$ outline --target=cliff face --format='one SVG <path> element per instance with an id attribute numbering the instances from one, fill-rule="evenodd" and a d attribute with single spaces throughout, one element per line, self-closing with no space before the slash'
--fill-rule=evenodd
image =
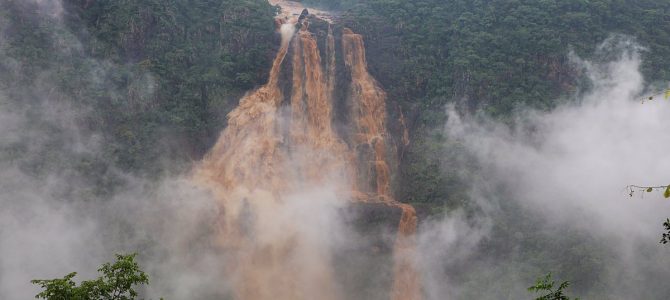
<path id="1" fill-rule="evenodd" d="M 330 23 L 302 14 L 298 16 L 279 16 L 277 22 L 282 41 L 272 66 L 267 84 L 247 94 L 229 115 L 228 125 L 213 148 L 195 170 L 195 180 L 213 191 L 224 213 L 220 217 L 220 245 L 235 258 L 230 272 L 236 275 L 235 294 L 238 299 L 342 299 L 347 292 L 357 289 L 347 287 L 335 267 L 344 259 L 332 260 L 351 249 L 360 249 L 362 254 L 348 253 L 349 261 L 372 256 L 388 257 L 390 262 L 384 273 L 371 276 L 390 279 L 373 294 L 394 299 L 420 299 L 419 279 L 413 265 L 414 239 L 417 221 L 413 207 L 399 202 L 393 197 L 390 166 L 395 164 L 390 153 L 395 151 L 387 130 L 386 93 L 368 71 L 363 37 L 345 28 L 334 28 Z M 359 214 L 359 207 L 364 207 L 361 219 L 371 214 L 392 217 L 379 224 L 392 224 L 362 235 L 342 248 L 340 243 L 317 238 L 305 231 L 305 216 L 285 218 L 288 209 L 302 210 L 310 206 L 295 198 L 296 193 L 329 187 L 336 193 L 334 201 L 344 215 Z M 347 228 L 347 218 L 336 216 L 330 221 Z M 318 197 L 311 200 L 318 205 L 330 203 L 326 198 Z M 351 227 L 352 232 L 361 232 L 368 225 Z M 351 265 L 347 272 L 361 271 L 358 266 Z M 392 232 L 392 239 L 379 238 L 388 232 Z M 370 245 L 388 251 L 370 250 Z"/>

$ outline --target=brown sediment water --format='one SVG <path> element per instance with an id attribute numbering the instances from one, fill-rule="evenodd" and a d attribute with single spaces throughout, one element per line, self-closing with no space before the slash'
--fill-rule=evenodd
<path id="1" fill-rule="evenodd" d="M 353 141 L 357 149 L 370 149 L 372 153 L 371 166 L 366 166 L 364 162 L 359 168 L 368 168 L 373 171 L 375 182 L 375 187 L 376 194 L 384 198 L 390 197 L 390 181 L 389 168 L 386 156 L 386 94 L 379 86 L 376 81 L 368 72 L 362 35 L 354 34 L 350 29 L 344 29 L 342 39 L 345 64 L 350 71 L 352 80 L 351 91 L 352 113 L 355 130 L 355 136 Z"/>
<path id="2" fill-rule="evenodd" d="M 402 210 L 401 219 L 398 226 L 398 231 L 394 248 L 394 280 L 391 293 L 391 300 L 416 300 L 421 299 L 421 290 L 420 279 L 415 266 L 416 242 L 415 238 L 417 223 L 418 221 L 415 210 L 411 205 L 396 202 L 391 205 L 398 207 Z"/>
<path id="3" fill-rule="evenodd" d="M 356 134 L 354 141 L 357 147 L 372 150 L 372 168 L 375 172 L 376 195 L 387 205 L 399 208 L 402 212 L 394 249 L 394 280 L 391 293 L 391 300 L 409 300 L 422 298 L 418 274 L 414 266 L 415 238 L 417 219 L 414 208 L 410 205 L 401 203 L 392 198 L 390 186 L 390 175 L 388 159 L 386 152 L 388 134 L 386 128 L 386 95 L 377 82 L 368 72 L 363 37 L 348 29 L 344 29 L 342 39 L 345 64 L 350 71 L 352 80 L 351 87 L 351 95 Z"/>
<path id="4" fill-rule="evenodd" d="M 335 86 L 336 66 L 335 43 L 335 39 L 333 33 L 332 27 L 329 23 L 328 32 L 326 40 L 326 46 L 327 62 L 326 66 L 327 72 L 326 77 L 327 75 L 327 85 L 328 93 L 331 97 L 335 95 L 333 93 Z"/>
<path id="5" fill-rule="evenodd" d="M 222 212 L 218 229 L 220 233 L 219 245 L 233 256 L 229 272 L 234 278 L 233 286 L 235 299 L 275 299 L 282 300 L 305 299 L 338 299 L 328 254 L 311 240 L 302 237 L 299 226 L 276 215 L 288 200 L 283 196 L 305 184 L 303 178 L 314 178 L 314 173 L 303 173 L 293 167 L 292 149 L 288 148 L 288 138 L 283 134 L 280 107 L 283 102 L 283 94 L 279 87 L 280 70 L 295 30 L 295 24 L 282 24 L 283 41 L 273 64 L 267 84 L 241 98 L 239 106 L 228 115 L 228 125 L 213 148 L 195 170 L 195 179 L 212 190 L 219 201 Z M 326 126 L 308 115 L 303 130 L 307 136 L 295 142 L 296 145 L 317 144 L 316 139 L 328 139 L 321 136 L 310 136 L 320 130 L 308 128 Z M 310 160 L 320 164 L 326 163 L 316 155 L 309 154 L 309 147 L 298 147 L 307 157 L 303 161 Z M 309 85 L 311 79 L 294 82 L 310 94 L 319 89 Z M 308 100 L 325 101 L 322 96 L 309 96 Z M 318 105 L 306 100 L 309 106 Z"/>
<path id="6" fill-rule="evenodd" d="M 338 180 L 342 182 L 348 182 L 354 171 L 350 168 L 352 159 L 346 143 L 334 132 L 332 125 L 332 112 L 333 108 L 332 97 L 332 85 L 331 80 L 334 75 L 329 72 L 324 73 L 321 66 L 321 58 L 316 39 L 305 24 L 297 34 L 293 44 L 293 71 L 291 105 L 291 140 L 290 147 L 294 156 L 299 156 L 300 160 L 294 160 L 300 166 L 302 181 L 313 184 L 327 180 Z M 323 178 L 327 176 L 332 178 Z"/>
<path id="7" fill-rule="evenodd" d="M 368 71 L 362 36 L 345 29 L 342 38 L 344 63 L 351 75 L 350 94 L 353 135 L 349 140 L 339 136 L 333 128 L 333 106 L 336 77 L 335 38 L 329 25 L 325 46 L 325 60 L 323 64 L 317 41 L 306 21 L 296 33 L 295 24 L 280 20 L 282 42 L 273 63 L 267 84 L 245 95 L 240 101 L 239 106 L 228 114 L 228 124 L 211 150 L 194 170 L 195 180 L 211 190 L 220 203 L 221 215 L 217 229 L 219 233 L 219 245 L 233 256 L 229 273 L 234 275 L 233 290 L 236 299 L 260 300 L 341 299 L 334 277 L 330 253 L 315 241 L 305 236 L 296 220 L 277 217 L 277 213 L 293 201 L 287 195 L 312 186 L 335 182 L 346 189 L 342 198 L 357 201 L 375 202 L 400 209 L 402 213 L 394 248 L 394 281 L 390 293 L 392 299 L 421 299 L 419 279 L 413 263 L 417 219 L 414 209 L 409 205 L 398 202 L 392 198 L 386 123 L 386 94 Z M 279 83 L 286 55 L 290 56 L 290 93 L 283 93 Z M 359 173 L 369 175 L 373 180 L 361 180 Z"/>

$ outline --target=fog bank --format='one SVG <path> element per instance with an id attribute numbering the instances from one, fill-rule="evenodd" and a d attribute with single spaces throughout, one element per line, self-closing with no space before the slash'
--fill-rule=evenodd
<path id="1" fill-rule="evenodd" d="M 483 180 L 474 185 L 482 202 L 494 207 L 506 201 L 503 205 L 517 205 L 522 212 L 517 218 L 541 218 L 542 227 L 529 230 L 541 235 L 545 227 L 555 234 L 570 236 L 576 232 L 590 238 L 578 243 L 586 247 L 592 246 L 604 269 L 598 272 L 596 281 L 601 287 L 589 286 L 584 293 L 605 296 L 610 299 L 662 299 L 670 295 L 670 289 L 660 280 L 670 275 L 670 251 L 658 243 L 662 229 L 661 224 L 670 214 L 670 202 L 662 198 L 662 192 L 645 193 L 639 192 L 630 197 L 626 187 L 632 184 L 655 186 L 669 184 L 670 159 L 665 153 L 670 147 L 670 101 L 659 98 L 641 103 L 644 94 L 657 91 L 646 87 L 640 71 L 640 48 L 627 38 L 614 37 L 604 42 L 596 51 L 593 62 L 573 57 L 574 66 L 587 74 L 592 88 L 548 113 L 527 109 L 515 115 L 510 125 L 480 116 L 463 116 L 452 107 L 448 108 L 448 121 L 445 128 L 448 138 L 460 142 L 481 165 L 480 175 Z M 525 286 L 507 289 L 521 291 L 533 282 L 526 281 Z M 543 251 L 562 253 L 565 249 L 557 248 Z M 493 269 L 502 262 L 493 260 L 489 265 Z M 578 285 L 578 278 L 562 278 Z M 516 253 L 526 253 L 528 249 L 519 248 Z M 518 232 L 521 237 L 529 232 Z M 613 261 L 606 257 L 614 254 Z M 551 267 L 540 272 L 552 271 Z M 549 239 L 561 238 L 545 236 Z M 561 267 L 559 262 L 554 269 Z"/>

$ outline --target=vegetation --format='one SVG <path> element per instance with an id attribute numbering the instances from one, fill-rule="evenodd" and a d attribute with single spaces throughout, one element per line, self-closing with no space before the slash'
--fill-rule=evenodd
<path id="1" fill-rule="evenodd" d="M 349 1 L 334 2 L 346 7 L 354 7 L 344 17 L 346 24 L 367 36 L 371 62 L 380 80 L 396 96 L 414 103 L 420 98 L 422 105 L 438 108 L 448 101 L 464 98 L 469 100 L 467 104 L 474 108 L 481 108 L 495 115 L 507 114 L 520 105 L 528 104 L 537 107 L 551 107 L 554 100 L 566 92 L 575 91 L 579 76 L 571 67 L 566 55 L 571 51 L 583 56 L 589 56 L 595 46 L 613 33 L 619 33 L 637 37 L 642 45 L 647 47 L 643 71 L 647 77 L 656 80 L 669 80 L 670 75 L 667 71 L 670 64 L 662 59 L 670 53 L 666 46 L 669 38 L 660 28 L 668 29 L 670 24 L 661 17 L 670 6 L 667 2 L 650 0 L 631 3 L 620 1 L 533 1 L 529 0 L 449 1 L 422 0 L 409 2 L 397 0 L 362 0 L 355 6 Z"/>
<path id="2" fill-rule="evenodd" d="M 36 295 L 36 299 L 57 300 L 132 300 L 137 298 L 138 292 L 135 290 L 136 286 L 150 283 L 148 277 L 135 261 L 135 254 L 127 255 L 117 255 L 115 264 L 105 263 L 97 270 L 103 275 L 95 280 L 83 281 L 78 285 L 72 280 L 77 273 L 73 272 L 61 278 L 46 280 L 33 280 L 32 283 L 38 285 L 45 290 Z"/>
<path id="3" fill-rule="evenodd" d="M 626 188 L 629 190 L 629 196 L 632 197 L 636 191 L 650 193 L 656 190 L 663 191 L 663 196 L 666 198 L 670 198 L 670 185 L 666 186 L 644 186 L 630 185 Z M 660 242 L 662 244 L 666 244 L 670 243 L 670 219 L 666 219 L 666 220 L 663 224 L 664 229 L 664 233 L 662 235 Z M 651 97 L 648 99 L 651 100 Z"/>
<path id="4" fill-rule="evenodd" d="M 627 188 L 629 192 L 629 196 L 633 196 L 636 191 L 639 192 L 645 192 L 650 193 L 656 190 L 661 191 L 663 191 L 663 196 L 666 198 L 670 198 L 670 185 L 654 186 L 645 186 L 629 185 Z"/>
<path id="5" fill-rule="evenodd" d="M 444 125 L 444 104 L 455 103 L 459 109 L 485 113 L 504 120 L 510 118 L 514 112 L 527 107 L 548 109 L 589 87 L 581 71 L 573 66 L 569 58 L 570 52 L 589 59 L 598 45 L 609 37 L 631 38 L 644 47 L 642 72 L 651 83 L 665 84 L 670 78 L 670 63 L 666 58 L 670 56 L 670 23 L 664 15 L 670 8 L 670 2 L 657 0 L 631 1 L 598 0 L 594 1 L 520 0 L 447 1 L 431 0 L 404 1 L 400 0 L 342 0 L 336 1 L 310 0 L 306 2 L 343 11 L 342 22 L 366 37 L 366 47 L 371 71 L 400 108 L 392 111 L 395 120 L 400 109 L 405 115 L 413 142 L 403 151 L 399 180 L 404 183 L 417 178 L 427 177 L 431 179 L 401 190 L 398 198 L 435 206 L 452 205 L 463 201 L 458 196 L 452 197 L 453 190 L 427 194 L 423 191 L 438 191 L 443 187 L 452 185 L 453 178 L 440 173 L 435 166 L 446 163 L 429 152 L 435 139 L 434 128 Z"/>
<path id="6" fill-rule="evenodd" d="M 115 111 L 107 112 L 106 119 L 114 129 L 110 133 L 120 145 L 116 150 L 123 166 L 133 170 L 147 158 L 154 158 L 156 154 L 146 147 L 154 148 L 152 138 L 160 128 L 176 135 L 177 145 L 191 159 L 202 155 L 213 142 L 224 123 L 225 113 L 234 107 L 242 93 L 265 81 L 275 45 L 273 16 L 276 10 L 263 0 L 243 1 L 223 1 L 205 0 L 196 2 L 179 0 L 161 1 L 85 1 L 70 1 L 76 18 L 69 20 L 70 28 L 74 30 L 83 22 L 86 32 L 77 31 L 84 40 L 89 33 L 86 52 L 93 57 L 112 61 L 125 69 L 133 70 L 137 76 L 147 71 L 153 78 L 149 96 L 133 84 L 138 80 L 125 72 L 109 74 L 128 96 L 111 102 Z"/>
<path id="7" fill-rule="evenodd" d="M 66 12 L 60 19 L 41 15 L 36 1 L 11 0 L 0 3 L 3 30 L 1 87 L 3 91 L 2 106 L 15 112 L 30 111 L 26 118 L 36 123 L 36 130 L 52 131 L 53 141 L 34 161 L 41 161 L 21 167 L 36 175 L 68 165 L 77 165 L 72 173 L 82 174 L 81 181 L 90 181 L 91 174 L 107 174 L 91 185 L 97 186 L 94 195 L 106 194 L 118 179 L 111 174 L 114 168 L 143 175 L 154 176 L 166 168 L 161 159 L 170 159 L 173 165 L 199 158 L 211 145 L 225 122 L 225 116 L 244 92 L 265 81 L 276 43 L 273 18 L 276 9 L 263 0 L 237 1 L 97 1 L 63 0 Z M 75 116 L 62 116 L 80 127 L 83 136 L 96 134 L 104 147 L 102 157 L 62 156 L 63 151 L 55 151 L 66 138 L 57 134 L 60 119 L 49 122 L 41 107 L 56 103 L 76 110 Z M 25 147 L 20 141 L 6 148 L 11 152 Z"/>
<path id="8" fill-rule="evenodd" d="M 548 273 L 547 275 L 541 278 L 537 279 L 536 284 L 528 288 L 528 291 L 538 293 L 544 294 L 534 299 L 536 300 L 571 300 L 568 296 L 564 295 L 564 290 L 568 288 L 570 284 L 567 280 L 556 287 L 554 282 L 551 277 L 551 273 Z M 578 298 L 573 299 L 578 300 Z"/>
<path id="9" fill-rule="evenodd" d="M 664 229 L 665 231 L 662 235 L 662 237 L 660 243 L 665 244 L 666 244 L 670 243 L 670 219 L 666 219 L 666 220 L 663 224 Z"/>

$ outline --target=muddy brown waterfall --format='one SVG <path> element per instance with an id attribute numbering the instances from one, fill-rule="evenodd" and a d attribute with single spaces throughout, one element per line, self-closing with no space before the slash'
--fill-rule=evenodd
<path id="1" fill-rule="evenodd" d="M 388 134 L 386 128 L 386 94 L 372 76 L 368 73 L 364 46 L 363 37 L 345 28 L 342 37 L 345 64 L 350 71 L 352 80 L 351 87 L 352 113 L 356 129 L 354 141 L 357 152 L 371 158 L 367 165 L 364 160 L 359 159 L 359 169 L 366 168 L 374 172 L 375 179 L 372 183 L 376 185 L 376 196 L 383 202 L 388 205 L 400 208 L 402 212 L 394 249 L 395 265 L 394 281 L 390 297 L 395 300 L 421 298 L 419 279 L 412 260 L 415 246 L 414 236 L 416 231 L 417 219 L 414 208 L 407 204 L 399 203 L 391 197 L 390 186 L 390 179 L 388 158 L 386 152 Z"/>
<path id="2" fill-rule="evenodd" d="M 413 207 L 398 202 L 392 198 L 388 152 L 391 148 L 386 127 L 386 94 L 367 71 L 363 38 L 347 29 L 342 30 L 342 50 L 346 72 L 350 73 L 351 82 L 336 86 L 349 86 L 348 100 L 352 109 L 349 113 L 351 136 L 343 136 L 334 129 L 334 109 L 337 65 L 334 30 L 328 26 L 323 59 L 316 37 L 306 20 L 297 24 L 296 18 L 279 19 L 282 41 L 272 66 L 267 84 L 247 94 L 228 116 L 228 125 L 221 134 L 216 144 L 194 171 L 195 180 L 212 191 L 220 206 L 217 245 L 232 258 L 227 273 L 232 277 L 234 299 L 271 299 L 275 300 L 312 299 L 344 299 L 334 273 L 331 249 L 307 233 L 300 220 L 284 215 L 288 208 L 300 208 L 301 202 L 292 195 L 312 188 L 324 186 L 332 187 L 341 203 L 367 202 L 395 208 L 402 212 L 394 246 L 394 280 L 390 291 L 391 299 L 420 299 L 419 280 L 412 261 L 417 220 Z M 308 201 L 322 201 L 316 197 Z"/>

